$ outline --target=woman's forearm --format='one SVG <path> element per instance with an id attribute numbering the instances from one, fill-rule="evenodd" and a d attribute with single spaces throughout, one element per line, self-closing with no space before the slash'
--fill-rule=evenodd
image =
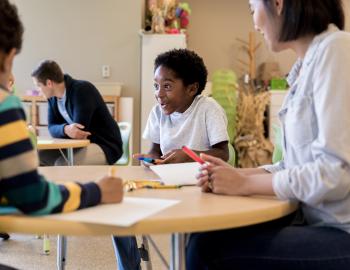
<path id="1" fill-rule="evenodd" d="M 275 195 L 272 184 L 273 174 L 269 173 L 264 173 L 262 174 L 252 174 L 247 176 L 246 178 L 244 190 L 245 190 L 246 195 Z"/>
<path id="2" fill-rule="evenodd" d="M 248 176 L 250 175 L 263 174 L 270 174 L 269 172 L 264 169 L 260 168 L 238 168 L 237 171 L 241 174 Z"/>

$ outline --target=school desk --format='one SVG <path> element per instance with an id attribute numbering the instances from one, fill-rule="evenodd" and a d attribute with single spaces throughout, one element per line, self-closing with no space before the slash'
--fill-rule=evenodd
<path id="1" fill-rule="evenodd" d="M 60 138 L 44 137 L 40 137 L 40 135 L 37 139 L 37 149 L 40 150 L 66 149 L 67 151 L 67 158 L 70 166 L 74 166 L 74 160 L 73 149 L 75 148 L 79 148 L 88 146 L 91 142 L 87 139 L 80 139 L 82 140 L 74 139 L 64 139 Z"/>

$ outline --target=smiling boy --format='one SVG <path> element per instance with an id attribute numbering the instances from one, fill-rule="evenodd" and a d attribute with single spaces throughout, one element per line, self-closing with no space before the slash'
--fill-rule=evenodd
<path id="1" fill-rule="evenodd" d="M 203 61 L 195 52 L 185 49 L 175 49 L 159 55 L 155 61 L 154 83 L 155 97 L 158 103 L 153 107 L 143 134 L 144 138 L 152 142 L 151 148 L 148 154 L 141 156 L 164 159 L 161 163 L 170 163 L 189 162 L 193 161 L 180 149 L 184 144 L 198 153 L 206 153 L 228 161 L 228 146 L 227 119 L 224 111 L 216 101 L 211 98 L 200 95 L 205 88 L 207 77 L 207 71 Z M 135 155 L 136 158 L 141 155 Z"/>

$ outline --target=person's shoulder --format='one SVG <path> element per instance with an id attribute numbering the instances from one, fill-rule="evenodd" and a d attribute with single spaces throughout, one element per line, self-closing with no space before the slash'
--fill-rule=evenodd
<path id="1" fill-rule="evenodd" d="M 12 94 L 5 90 L 0 88 L 0 104 L 2 104 L 7 107 L 21 107 L 21 103 L 20 99 L 16 95 Z"/>
<path id="2" fill-rule="evenodd" d="M 5 90 L 1 88 L 0 89 L 0 103 L 4 102 L 8 97 L 9 95 L 9 93 Z"/>
<path id="3" fill-rule="evenodd" d="M 67 74 L 65 74 L 66 89 L 69 91 L 71 91 L 75 92 L 76 95 L 82 94 L 86 95 L 87 92 L 89 92 L 89 95 L 100 95 L 99 91 L 98 90 L 91 82 L 84 80 L 75 79 L 70 76 Z"/>
<path id="4" fill-rule="evenodd" d="M 213 98 L 211 97 L 204 96 L 200 96 L 198 100 L 198 106 L 203 109 L 208 110 L 220 110 L 222 109 L 218 102 Z"/>
<path id="5" fill-rule="evenodd" d="M 163 116 L 163 112 L 159 104 L 157 104 L 153 106 L 151 110 L 151 114 L 153 118 L 159 118 L 157 119 L 161 118 L 162 114 Z"/>
<path id="6" fill-rule="evenodd" d="M 338 30 L 340 31 L 335 31 L 329 34 L 325 37 L 321 43 L 320 49 L 322 50 L 331 49 L 333 50 L 339 48 L 337 49 L 344 48 L 350 48 L 350 33 L 345 31 L 342 31 Z"/>
<path id="7" fill-rule="evenodd" d="M 86 80 L 76 79 L 67 74 L 64 75 L 66 86 L 67 88 L 71 86 L 77 87 L 80 88 L 88 88 L 92 89 L 97 90 L 95 86 L 90 82 Z"/>

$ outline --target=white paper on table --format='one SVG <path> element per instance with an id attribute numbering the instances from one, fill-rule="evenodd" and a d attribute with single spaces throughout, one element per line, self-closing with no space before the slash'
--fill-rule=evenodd
<path id="1" fill-rule="evenodd" d="M 179 200 L 171 200 L 148 198 L 124 197 L 122 203 L 116 204 L 101 204 L 97 206 L 83 209 L 74 212 L 49 215 L 44 218 L 59 220 L 83 222 L 86 222 L 98 224 L 114 225 L 123 227 L 127 227 L 132 225 L 143 219 L 144 219 L 160 211 L 179 203 Z"/>
<path id="2" fill-rule="evenodd" d="M 200 164 L 197 162 L 190 163 L 183 163 L 169 164 L 150 166 L 151 169 L 161 178 L 162 182 L 166 185 L 195 185 L 198 181 L 195 176 L 199 173 Z"/>
<path id="3" fill-rule="evenodd" d="M 38 143 L 47 144 L 53 144 L 54 142 L 54 140 L 46 139 L 40 139 L 39 138 Z"/>

